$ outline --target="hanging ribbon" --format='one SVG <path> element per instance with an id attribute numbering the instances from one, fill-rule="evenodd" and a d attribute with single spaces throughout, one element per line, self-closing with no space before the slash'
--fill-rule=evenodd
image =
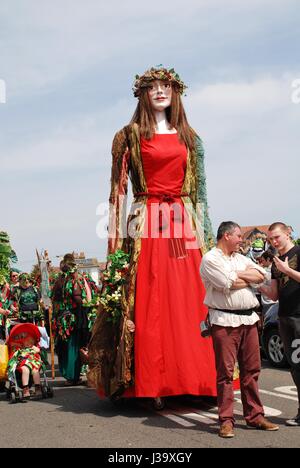
<path id="1" fill-rule="evenodd" d="M 182 232 L 182 237 L 173 237 L 169 238 L 169 248 L 170 256 L 179 259 L 187 258 L 186 240 L 184 236 L 184 232 Z M 167 193 L 137 192 L 134 197 L 146 197 L 148 198 L 153 197 L 158 199 L 159 206 L 164 203 L 171 204 L 177 201 L 175 200 L 182 197 L 189 197 L 188 193 L 173 194 Z M 168 222 L 164 223 L 163 214 L 161 210 L 159 212 L 159 229 L 161 233 L 164 229 L 164 227 L 169 225 Z M 174 216 L 174 212 L 172 212 L 171 219 L 175 224 L 176 220 Z M 181 222 L 183 221 L 181 217 Z"/>

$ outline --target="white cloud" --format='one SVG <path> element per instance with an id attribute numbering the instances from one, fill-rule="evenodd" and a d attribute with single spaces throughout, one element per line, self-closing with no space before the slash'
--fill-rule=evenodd
<path id="1" fill-rule="evenodd" d="M 277 78 L 258 78 L 251 81 L 235 81 L 223 83 L 218 83 L 198 88 L 188 96 L 186 103 L 191 124 L 197 128 L 199 132 L 205 135 L 205 140 L 213 145 L 223 145 L 228 141 L 239 141 L 243 146 L 243 141 L 241 137 L 250 131 L 261 139 L 263 132 L 275 125 L 278 119 L 281 129 L 278 138 L 286 131 L 291 136 L 298 138 L 295 125 L 295 120 L 300 109 L 291 102 L 292 90 L 291 86 L 292 80 L 292 74 L 287 74 Z"/>
<path id="2" fill-rule="evenodd" d="M 193 125 L 204 139 L 206 150 L 206 166 L 209 201 L 212 217 L 216 226 L 225 217 L 235 219 L 243 224 L 266 224 L 277 219 L 285 219 L 293 225 L 300 225 L 297 217 L 299 193 L 297 194 L 299 166 L 298 154 L 300 145 L 299 123 L 300 107 L 291 102 L 291 73 L 278 78 L 259 78 L 254 81 L 217 83 L 198 89 L 190 95 L 187 102 L 188 114 Z"/>
<path id="3" fill-rule="evenodd" d="M 109 166 L 111 142 L 114 134 L 118 129 L 111 126 L 112 120 L 117 121 L 116 115 L 120 122 L 120 128 L 126 124 L 132 110 L 129 101 L 122 100 L 115 103 L 110 107 L 96 114 L 91 113 L 83 116 L 74 116 L 72 122 L 60 123 L 57 127 L 48 129 L 48 134 L 37 137 L 33 136 L 30 143 L 16 142 L 14 146 L 4 149 L 1 158 L 1 170 L 9 172 L 42 173 L 46 174 L 52 171 L 77 170 L 85 168 L 93 168 L 99 170 L 100 167 Z M 125 120 L 120 120 L 123 115 Z"/>
<path id="4" fill-rule="evenodd" d="M 272 26 L 272 21 L 277 23 L 287 10 L 297 4 L 292 0 L 288 0 L 283 4 L 278 0 L 256 0 L 251 2 L 241 2 L 237 0 L 227 0 L 224 8 L 224 0 L 190 0 L 184 4 L 179 0 L 154 1 L 146 5 L 138 0 L 130 0 L 123 2 L 112 0 L 108 2 L 93 0 L 54 0 L 46 2 L 38 2 L 34 0 L 18 0 L 13 4 L 1 3 L 0 10 L 3 44 L 1 54 L 1 60 L 8 85 L 8 91 L 11 96 L 21 96 L 25 93 L 47 91 L 58 84 L 96 66 L 101 66 L 106 73 L 108 63 L 123 61 L 140 62 L 152 52 L 156 51 L 158 59 L 164 47 L 176 46 L 179 54 L 185 53 L 185 42 L 190 34 L 194 34 L 194 43 L 200 54 L 205 53 L 207 36 L 215 47 L 221 48 L 226 43 L 235 47 L 236 42 L 262 32 L 265 26 L 265 35 Z"/>
<path id="5" fill-rule="evenodd" d="M 242 82 L 216 83 L 195 91 L 191 93 L 190 102 L 195 103 L 195 107 L 199 106 L 210 107 L 211 112 L 218 112 L 218 114 L 234 116 L 235 115 L 247 114 L 247 115 L 259 112 L 268 112 L 289 105 L 291 101 L 291 82 L 282 79 L 266 78 L 262 78 L 246 82 Z"/>
<path id="6" fill-rule="evenodd" d="M 224 217 L 235 219 L 244 224 L 263 224 L 276 219 L 283 219 L 299 228 L 297 191 L 300 106 L 291 103 L 291 82 L 300 77 L 292 53 L 296 46 L 298 1 L 256 0 L 247 3 L 237 0 L 190 0 L 184 4 L 178 0 L 146 4 L 139 1 L 57 0 L 38 2 L 34 0 L 17 0 L 0 4 L 1 32 L 1 77 L 7 84 L 7 104 L 0 107 L 2 117 L 10 117 L 0 125 L 6 136 L 1 144 L 1 196 L 9 198 L 9 211 L 2 213 L 2 227 L 9 231 L 21 258 L 30 259 L 36 246 L 49 248 L 54 255 L 74 248 L 104 255 L 105 247 L 95 235 L 96 221 L 95 209 L 98 202 L 107 200 L 110 174 L 110 148 L 114 133 L 129 121 L 135 104 L 129 92 L 131 74 L 143 71 L 148 65 L 163 62 L 176 68 L 190 86 L 185 104 L 190 122 L 203 138 L 206 150 L 206 167 L 211 214 L 215 225 Z M 77 88 L 92 87 L 87 102 L 69 103 Z M 123 91 L 117 88 L 116 79 L 129 91 L 125 100 L 120 100 Z M 63 103 L 57 102 L 65 92 Z M 26 119 L 23 132 L 21 120 Z M 48 102 L 54 98 L 55 106 Z"/>

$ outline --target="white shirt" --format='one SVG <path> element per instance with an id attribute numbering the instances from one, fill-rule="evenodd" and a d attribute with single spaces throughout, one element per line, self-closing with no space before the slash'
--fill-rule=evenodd
<path id="1" fill-rule="evenodd" d="M 237 271 L 243 271 L 249 266 L 256 269 L 266 276 L 265 270 L 248 258 L 238 253 L 234 253 L 230 256 L 225 255 L 220 248 L 215 247 L 212 250 L 205 254 L 202 260 L 200 272 L 206 289 L 206 294 L 204 302 L 209 307 L 210 322 L 215 325 L 229 327 L 237 327 L 243 325 L 252 325 L 260 319 L 254 311 L 250 316 L 226 313 L 215 309 L 231 310 L 254 309 L 258 307 L 259 303 L 254 292 L 250 286 L 249 287 L 237 290 L 230 289 L 237 278 L 238 278 Z"/>

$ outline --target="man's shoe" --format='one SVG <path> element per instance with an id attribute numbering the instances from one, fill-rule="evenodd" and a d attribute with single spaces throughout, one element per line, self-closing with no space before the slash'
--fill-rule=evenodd
<path id="1" fill-rule="evenodd" d="M 293 427 L 297 426 L 300 426 L 300 417 L 298 414 L 295 418 L 287 420 L 286 423 L 287 426 L 292 426 L 290 427 L 295 426 Z"/>
<path id="2" fill-rule="evenodd" d="M 232 438 L 234 437 L 234 433 L 233 428 L 231 423 L 223 423 L 220 428 L 219 431 L 219 437 L 226 438 Z"/>
<path id="3" fill-rule="evenodd" d="M 269 421 L 264 417 L 261 417 L 259 420 L 254 423 L 247 423 L 248 427 L 266 431 L 275 431 L 279 430 L 279 426 L 274 424 Z"/>

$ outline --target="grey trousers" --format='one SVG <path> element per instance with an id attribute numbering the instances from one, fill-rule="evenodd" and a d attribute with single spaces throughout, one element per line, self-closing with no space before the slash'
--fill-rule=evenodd
<path id="1" fill-rule="evenodd" d="M 291 368 L 292 377 L 297 388 L 299 405 L 298 412 L 299 417 L 300 415 L 300 317 L 279 317 L 279 327 L 281 338 L 283 342 L 284 350 L 289 364 Z"/>

